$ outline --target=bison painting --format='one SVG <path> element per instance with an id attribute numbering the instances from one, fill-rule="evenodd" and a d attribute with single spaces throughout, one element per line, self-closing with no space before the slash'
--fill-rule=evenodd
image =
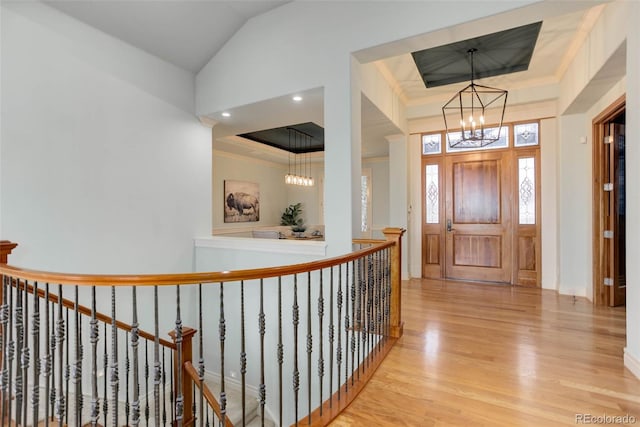
<path id="1" fill-rule="evenodd" d="M 259 199 L 258 184 L 239 181 L 225 181 L 225 213 L 224 222 L 244 222 L 259 221 Z"/>
<path id="2" fill-rule="evenodd" d="M 246 193 L 240 192 L 230 193 L 227 197 L 226 201 L 227 205 L 230 209 L 235 209 L 239 214 L 243 215 L 245 210 L 253 210 L 253 212 L 258 212 L 259 201 L 256 197 Z"/>

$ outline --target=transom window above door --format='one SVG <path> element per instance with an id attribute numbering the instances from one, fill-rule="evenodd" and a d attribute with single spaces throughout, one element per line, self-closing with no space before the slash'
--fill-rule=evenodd
<path id="1" fill-rule="evenodd" d="M 538 122 L 510 124 L 502 126 L 500 133 L 500 138 L 494 143 L 481 147 L 463 143 L 459 143 L 454 147 L 450 147 L 449 141 L 459 141 L 461 137 L 461 132 L 451 132 L 447 135 L 443 132 L 422 134 L 422 155 L 438 155 L 443 153 L 442 146 L 444 140 L 446 149 L 446 153 L 451 153 L 475 151 L 483 151 L 487 150 L 508 148 L 510 145 L 510 141 L 514 141 L 513 145 L 515 148 L 537 146 L 539 143 L 539 126 Z M 499 128 L 487 128 L 487 132 L 497 132 Z"/>

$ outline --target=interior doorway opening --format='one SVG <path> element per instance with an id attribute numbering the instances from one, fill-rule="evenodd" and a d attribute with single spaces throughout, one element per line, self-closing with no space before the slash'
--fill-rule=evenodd
<path id="1" fill-rule="evenodd" d="M 625 127 L 626 121 L 625 98 L 621 97 L 593 120 L 593 131 L 594 221 L 593 239 L 594 249 L 594 301 L 595 305 L 617 306 L 626 305 L 626 226 Z"/>

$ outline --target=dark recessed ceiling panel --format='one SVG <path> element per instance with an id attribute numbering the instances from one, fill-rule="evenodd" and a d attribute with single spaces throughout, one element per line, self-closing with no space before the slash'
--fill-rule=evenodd
<path id="1" fill-rule="evenodd" d="M 306 153 L 311 152 L 324 151 L 324 129 L 312 122 L 309 122 L 287 126 L 257 131 L 238 135 L 239 136 L 293 153 Z"/>
<path id="2" fill-rule="evenodd" d="M 537 22 L 531 24 L 462 41 L 411 53 L 413 58 L 427 88 L 441 86 L 470 80 L 471 69 L 469 49 L 477 49 L 473 58 L 476 79 L 527 70 L 543 22 Z"/>

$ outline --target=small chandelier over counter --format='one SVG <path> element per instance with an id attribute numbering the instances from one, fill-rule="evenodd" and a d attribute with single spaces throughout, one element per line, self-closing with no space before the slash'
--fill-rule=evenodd
<path id="1" fill-rule="evenodd" d="M 289 162 L 288 172 L 285 176 L 285 184 L 304 186 L 313 186 L 315 182 L 313 178 L 310 176 L 311 168 L 309 150 L 310 150 L 312 137 L 309 135 L 296 129 L 290 127 L 287 128 L 289 138 L 288 142 Z M 292 166 L 292 152 L 293 154 L 293 169 Z"/>
<path id="2" fill-rule="evenodd" d="M 469 55 L 471 68 L 471 83 L 453 96 L 442 108 L 448 142 L 450 147 L 460 146 L 465 147 L 483 147 L 499 140 L 506 106 L 508 91 L 481 85 L 474 84 L 474 54 L 478 50 L 473 48 L 466 51 Z M 487 108 L 496 108 L 499 115 L 499 123 L 492 124 L 490 128 L 485 127 L 486 117 L 485 113 Z M 456 130 L 459 125 L 461 130 Z"/>

